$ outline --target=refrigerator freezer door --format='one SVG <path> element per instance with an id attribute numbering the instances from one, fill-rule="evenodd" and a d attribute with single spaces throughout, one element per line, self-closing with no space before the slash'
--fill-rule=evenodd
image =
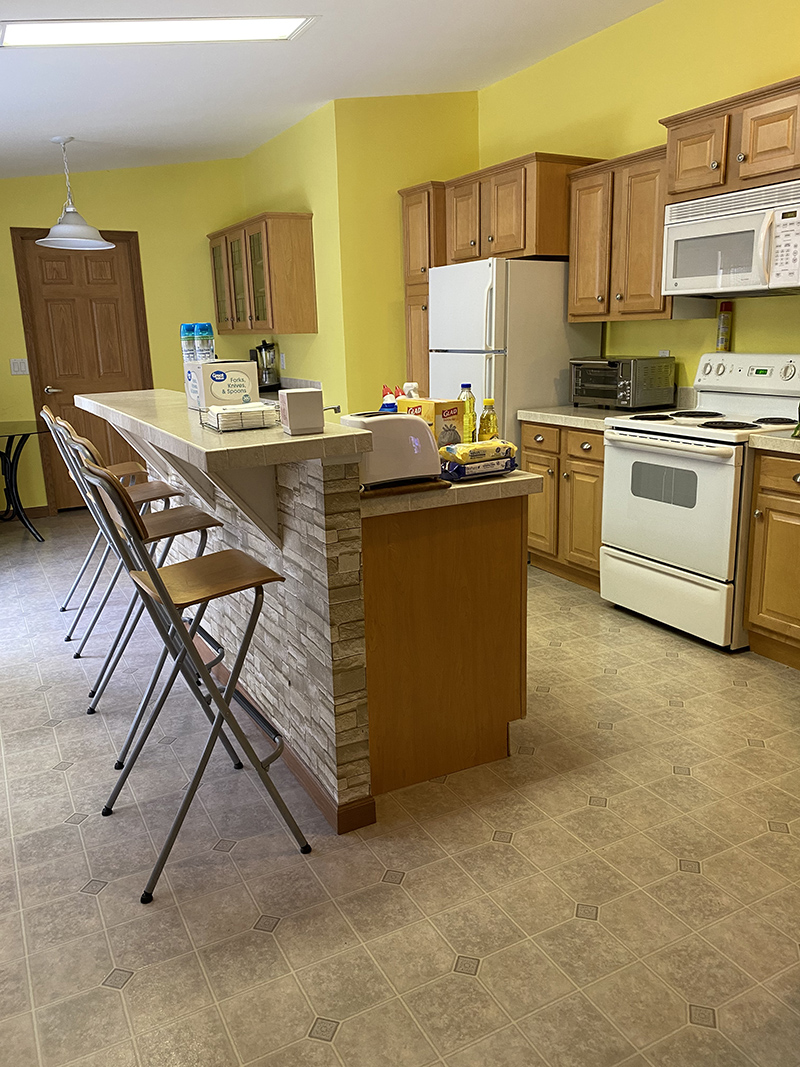
<path id="1" fill-rule="evenodd" d="M 501 353 L 493 354 L 474 353 L 430 352 L 430 395 L 435 398 L 444 399 L 456 398 L 461 390 L 462 383 L 470 383 L 472 391 L 476 398 L 476 421 L 480 419 L 486 396 L 494 397 L 501 434 L 506 406 L 506 356 Z"/>
<path id="2" fill-rule="evenodd" d="M 477 352 L 505 350 L 506 341 L 506 288 L 507 260 L 488 259 L 478 261 L 431 268 L 429 275 L 429 346 L 430 350 Z"/>

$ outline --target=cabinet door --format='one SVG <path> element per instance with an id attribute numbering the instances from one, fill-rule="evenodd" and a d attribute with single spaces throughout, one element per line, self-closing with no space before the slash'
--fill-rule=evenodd
<path id="1" fill-rule="evenodd" d="M 448 260 L 451 262 L 481 258 L 480 240 L 480 182 L 476 180 L 447 187 L 447 199 Z"/>
<path id="2" fill-rule="evenodd" d="M 486 238 L 487 243 L 486 254 L 490 256 L 525 250 L 526 233 L 525 225 L 526 185 L 526 170 L 523 165 L 510 170 L 505 170 L 492 176 L 490 194 L 491 200 L 490 231 Z"/>
<path id="3" fill-rule="evenodd" d="M 220 236 L 210 242 L 210 248 L 216 324 L 218 333 L 232 332 L 233 328 L 231 309 L 229 281 L 229 269 L 225 236 Z"/>
<path id="4" fill-rule="evenodd" d="M 413 285 L 425 281 L 430 264 L 430 193 L 426 190 L 403 196 L 403 223 L 405 278 L 406 284 Z"/>
<path id="5" fill-rule="evenodd" d="M 560 507 L 561 557 L 566 561 L 594 571 L 599 571 L 599 552 L 601 544 L 601 532 L 603 464 L 568 458 L 563 460 Z"/>
<path id="6" fill-rule="evenodd" d="M 668 131 L 667 154 L 668 178 L 668 192 L 675 193 L 719 187 L 725 183 L 727 143 L 729 115 L 709 117 L 672 128 Z"/>
<path id="7" fill-rule="evenodd" d="M 418 382 L 421 396 L 427 396 L 429 387 L 428 306 L 427 287 L 418 287 L 419 292 L 409 291 L 406 296 L 406 333 L 407 355 L 407 380 Z"/>
<path id="8" fill-rule="evenodd" d="M 767 493 L 759 493 L 756 497 L 756 514 L 752 520 L 751 532 L 752 542 L 749 579 L 748 614 L 749 623 L 782 636 L 788 636 L 800 642 L 800 519 L 800 499 L 785 498 Z"/>
<path id="9" fill-rule="evenodd" d="M 558 493 L 559 459 L 554 456 L 523 450 L 521 456 L 521 466 L 524 471 L 542 476 L 543 480 L 542 492 L 528 496 L 528 523 L 527 546 L 530 551 L 556 556 L 558 548 Z"/>
<path id="10" fill-rule="evenodd" d="M 246 239 L 244 230 L 229 232 L 226 237 L 230 273 L 230 286 L 233 329 L 237 331 L 246 331 L 251 328 L 249 318 L 250 314 L 246 262 Z"/>
<path id="11" fill-rule="evenodd" d="M 752 178 L 793 169 L 800 166 L 800 141 L 798 137 L 798 120 L 800 116 L 800 94 L 792 94 L 785 97 L 748 107 L 743 110 L 741 146 L 737 157 L 740 178 Z"/>
<path id="12" fill-rule="evenodd" d="M 273 327 L 272 305 L 269 280 L 269 264 L 268 259 L 266 226 L 264 222 L 253 224 L 246 228 L 247 273 L 249 284 L 249 329 L 271 331 Z"/>
<path id="13" fill-rule="evenodd" d="M 614 173 L 613 247 L 612 252 L 612 303 L 617 312 L 623 314 L 664 311 L 665 299 L 662 295 L 662 256 L 664 227 L 665 165 L 664 160 L 649 160 L 623 167 Z"/>
<path id="14" fill-rule="evenodd" d="M 603 173 L 574 180 L 571 190 L 569 293 L 568 311 L 570 315 L 598 318 L 608 314 L 609 277 L 611 238 L 612 172 Z"/>

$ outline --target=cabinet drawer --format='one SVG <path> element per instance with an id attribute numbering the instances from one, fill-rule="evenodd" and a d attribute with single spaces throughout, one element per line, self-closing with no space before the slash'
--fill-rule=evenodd
<path id="1" fill-rule="evenodd" d="M 574 430 L 567 430 L 566 435 L 566 454 L 571 457 L 595 460 L 602 462 L 604 449 L 603 435 L 594 431 Z"/>
<path id="2" fill-rule="evenodd" d="M 800 496 L 800 453 L 796 458 L 789 458 L 761 452 L 758 482 L 760 488 L 776 490 Z"/>
<path id="3" fill-rule="evenodd" d="M 521 432 L 521 442 L 523 448 L 556 453 L 560 450 L 560 432 L 558 427 L 532 423 L 522 423 Z"/>

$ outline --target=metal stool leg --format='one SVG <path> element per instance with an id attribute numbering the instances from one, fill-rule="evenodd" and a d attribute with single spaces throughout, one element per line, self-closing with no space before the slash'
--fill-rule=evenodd
<path id="1" fill-rule="evenodd" d="M 60 612 L 65 612 L 86 571 L 97 548 L 101 542 L 102 538 L 102 533 L 98 530 L 93 542 L 60 609 Z"/>
<path id="2" fill-rule="evenodd" d="M 122 572 L 123 566 L 122 562 L 118 562 L 109 582 L 93 615 L 82 637 L 79 645 L 77 651 L 73 653 L 73 658 L 80 658 L 88 640 L 92 633 L 104 610 Z"/>
<path id="3" fill-rule="evenodd" d="M 111 553 L 111 548 L 108 544 L 102 554 L 98 565 L 88 587 L 80 604 L 64 639 L 66 642 L 70 641 L 96 587 L 106 563 Z"/>

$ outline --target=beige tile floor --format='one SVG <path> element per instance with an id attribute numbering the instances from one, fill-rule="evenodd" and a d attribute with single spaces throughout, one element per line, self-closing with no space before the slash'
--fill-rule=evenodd
<path id="1" fill-rule="evenodd" d="M 81 514 L 41 522 L 48 541 L 37 547 L 15 526 L 0 527 L 0 651 L 3 775 L 0 808 L 0 1062 L 9 1067 L 235 1067 L 422 1067 L 431 1063 L 453 1067 L 789 1067 L 800 1062 L 800 674 L 748 653 L 730 656 L 603 605 L 596 595 L 537 571 L 530 571 L 529 718 L 513 725 L 511 758 L 379 798 L 378 825 L 337 839 L 285 769 L 276 776 L 315 848 L 308 859 L 299 855 L 248 772 L 233 772 L 224 757 L 215 760 L 151 906 L 137 902 L 143 882 L 204 735 L 191 700 L 177 692 L 111 820 L 97 815 L 114 776 L 111 764 L 157 645 L 142 632 L 96 717 L 85 717 L 85 695 L 103 639 L 86 659 L 74 660 L 62 639 L 66 616 L 56 610 L 91 534 Z"/>

